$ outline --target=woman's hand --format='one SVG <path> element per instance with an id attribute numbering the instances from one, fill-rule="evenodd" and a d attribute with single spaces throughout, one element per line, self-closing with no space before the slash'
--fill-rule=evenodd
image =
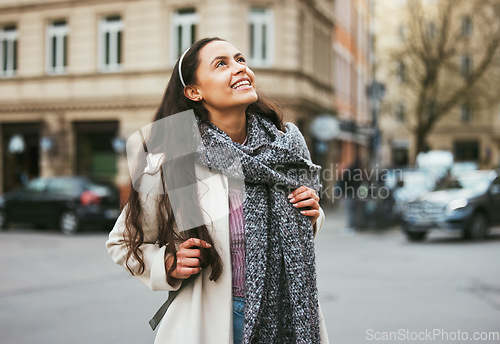
<path id="1" fill-rule="evenodd" d="M 302 215 L 311 216 L 312 225 L 316 224 L 316 221 L 320 215 L 319 206 L 319 197 L 314 190 L 305 186 L 301 186 L 287 196 L 290 200 L 294 207 L 300 208 L 305 207 L 309 207 L 310 209 L 301 211 Z"/>
<path id="2" fill-rule="evenodd" d="M 177 264 L 175 270 L 171 274 L 172 277 L 178 279 L 188 279 L 191 275 L 199 273 L 201 271 L 200 260 L 201 252 L 200 248 L 208 248 L 212 246 L 205 241 L 197 238 L 191 238 L 181 243 L 176 255 L 177 257 Z M 171 266 L 173 262 L 173 256 L 168 256 L 166 265 L 168 271 Z"/>

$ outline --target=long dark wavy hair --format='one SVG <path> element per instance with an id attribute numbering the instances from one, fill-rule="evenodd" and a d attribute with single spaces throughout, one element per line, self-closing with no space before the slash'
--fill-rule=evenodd
<path id="1" fill-rule="evenodd" d="M 173 257 L 173 263 L 167 273 L 167 281 L 171 286 L 175 285 L 176 281 L 171 275 L 176 268 L 177 260 L 176 254 L 177 250 L 176 245 L 192 237 L 204 240 L 211 244 L 211 248 L 205 248 L 201 249 L 200 265 L 202 268 L 211 267 L 210 280 L 217 281 L 223 270 L 222 261 L 206 226 L 202 225 L 179 233 L 176 227 L 174 214 L 167 192 L 160 196 L 156 211 L 156 222 L 159 230 L 158 243 L 161 247 L 166 245 L 165 260 L 170 253 Z M 133 274 L 142 274 L 145 269 L 143 254 L 140 248 L 144 241 L 143 221 L 141 220 L 144 215 L 139 194 L 134 188 L 131 181 L 130 193 L 125 205 L 126 211 L 124 241 L 127 248 L 127 268 Z M 193 101 L 184 96 L 184 87 L 180 81 L 177 62 L 174 67 L 161 103 L 152 122 L 193 108 L 195 115 L 203 122 L 209 122 L 209 113 L 201 101 Z M 225 41 L 217 37 L 201 39 L 192 45 L 185 55 L 182 62 L 182 74 L 186 85 L 196 84 L 196 72 L 199 65 L 199 52 L 207 44 L 214 41 Z M 269 119 L 281 130 L 285 130 L 282 118 L 275 106 L 259 94 L 258 100 L 246 108 L 246 113 L 250 112 L 259 114 Z M 194 169 L 194 161 L 190 159 L 180 159 L 177 163 L 184 164 L 181 169 L 177 168 L 177 171 L 182 170 L 182 183 L 188 183 L 195 186 L 197 180 Z M 130 263 L 131 257 L 139 263 L 139 269 L 133 269 Z M 194 197 L 199 203 L 197 192 L 183 197 Z"/>

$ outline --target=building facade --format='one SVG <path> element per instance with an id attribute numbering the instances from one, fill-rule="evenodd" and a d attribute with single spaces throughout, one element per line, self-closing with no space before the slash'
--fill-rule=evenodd
<path id="1" fill-rule="evenodd" d="M 205 37 L 218 36 L 234 44 L 249 60 L 249 64 L 256 74 L 259 89 L 283 108 L 284 120 L 297 123 L 311 145 L 307 127 L 316 115 L 332 108 L 333 86 L 332 40 L 333 24 L 333 0 L 253 0 L 244 2 L 233 0 L 43 0 L 5 0 L 0 3 L 1 74 L 0 82 L 0 192 L 8 191 L 37 176 L 66 175 L 78 174 L 111 181 L 123 186 L 128 184 L 128 168 L 123 143 L 134 132 L 150 122 L 160 102 L 173 66 L 181 52 L 196 40 Z"/>
<path id="2" fill-rule="evenodd" d="M 336 164 L 341 168 L 347 168 L 357 160 L 366 167 L 370 166 L 372 131 L 372 118 L 370 110 L 367 88 L 371 81 L 370 38 L 370 0 L 337 0 L 335 4 L 334 51 L 334 79 L 335 95 L 333 101 L 341 126 L 341 130 L 338 139 L 334 141 L 337 153 Z"/>

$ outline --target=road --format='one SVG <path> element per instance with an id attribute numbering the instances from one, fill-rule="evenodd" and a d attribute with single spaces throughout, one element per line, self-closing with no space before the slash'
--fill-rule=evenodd
<path id="1" fill-rule="evenodd" d="M 317 263 L 320 300 L 331 343 L 352 344 L 375 342 L 384 342 L 384 336 L 400 335 L 390 343 L 445 343 L 444 337 L 483 335 L 493 332 L 500 336 L 500 269 L 498 265 L 500 253 L 500 228 L 494 228 L 491 237 L 483 242 L 468 242 L 444 233 L 433 233 L 425 243 L 408 243 L 398 230 L 366 231 L 350 236 L 342 234 L 343 214 L 339 210 L 327 213 L 327 220 L 316 240 Z M 16 228 L 0 234 L 1 277 L 0 290 L 0 344 L 124 344 L 153 343 L 155 334 L 146 323 L 166 297 L 167 292 L 152 292 L 111 261 L 104 246 L 107 235 L 101 232 L 85 232 L 73 237 L 67 237 L 55 231 Z M 474 343 L 469 337 L 468 341 L 452 340 L 448 343 Z M 481 343 L 500 343 L 498 338 Z M 414 340 L 425 335 L 425 340 Z"/>

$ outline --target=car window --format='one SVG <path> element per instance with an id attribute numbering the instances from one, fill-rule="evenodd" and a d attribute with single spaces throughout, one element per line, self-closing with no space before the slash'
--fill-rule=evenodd
<path id="1" fill-rule="evenodd" d="M 473 175 L 460 178 L 454 181 L 457 184 L 452 185 L 452 188 L 469 189 L 473 190 L 477 192 L 485 192 L 488 188 L 491 182 L 491 178 L 484 174 L 482 175 Z"/>
<path id="2" fill-rule="evenodd" d="M 110 186 L 104 184 L 100 184 L 90 181 L 86 184 L 86 185 L 88 189 L 89 190 L 95 193 L 101 197 L 107 197 L 113 195 L 114 191 L 114 189 Z"/>
<path id="3" fill-rule="evenodd" d="M 76 196 L 80 193 L 80 189 L 77 182 L 71 179 L 53 179 L 49 181 L 47 189 L 47 193 L 53 195 Z"/>
<path id="4" fill-rule="evenodd" d="M 43 179 L 36 179 L 30 182 L 29 182 L 27 186 L 21 190 L 21 195 L 26 196 L 30 196 L 42 194 L 45 190 L 47 185 L 47 181 Z"/>
<path id="5" fill-rule="evenodd" d="M 407 189 L 427 191 L 431 191 L 435 186 L 430 176 L 426 174 L 414 173 L 408 173 L 403 175 L 403 182 L 404 180 L 403 188 Z"/>
<path id="6" fill-rule="evenodd" d="M 499 195 L 500 193 L 500 177 L 497 177 L 492 184 L 491 189 L 492 194 L 497 195 Z"/>

